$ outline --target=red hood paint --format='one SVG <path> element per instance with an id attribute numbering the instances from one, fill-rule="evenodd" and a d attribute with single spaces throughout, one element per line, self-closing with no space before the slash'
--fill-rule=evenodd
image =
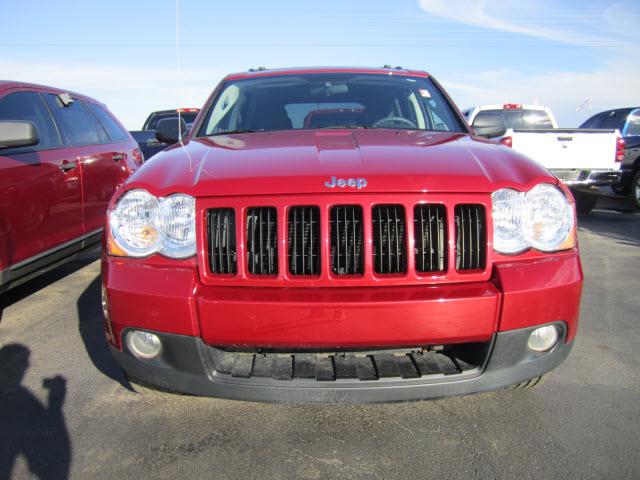
<path id="1" fill-rule="evenodd" d="M 491 192 L 504 187 L 526 190 L 541 181 L 556 183 L 556 179 L 540 165 L 510 149 L 466 134 L 441 132 L 377 129 L 373 130 L 308 130 L 265 132 L 193 138 L 186 141 L 184 146 L 177 145 L 155 156 L 135 173 L 127 183 L 126 189 L 144 188 L 159 196 L 180 192 L 197 197 L 244 195 L 366 192 L 371 193 L 398 192 Z M 325 184 L 333 178 L 365 178 L 368 185 L 361 190 L 351 187 L 328 188 Z"/>

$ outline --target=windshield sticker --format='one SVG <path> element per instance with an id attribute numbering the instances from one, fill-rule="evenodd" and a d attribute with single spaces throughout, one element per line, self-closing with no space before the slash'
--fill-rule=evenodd
<path id="1" fill-rule="evenodd" d="M 423 97 L 427 98 L 431 98 L 431 96 L 430 92 L 426 89 L 419 89 L 419 94 Z"/>

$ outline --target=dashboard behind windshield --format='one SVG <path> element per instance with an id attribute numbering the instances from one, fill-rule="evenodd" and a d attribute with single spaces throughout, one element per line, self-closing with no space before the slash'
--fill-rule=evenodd
<path id="1" fill-rule="evenodd" d="M 341 73 L 318 73 L 260 77 L 230 81 L 224 84 L 216 98 L 209 108 L 199 132 L 199 136 L 204 136 L 243 131 L 268 131 L 337 128 L 384 128 L 460 132 L 466 132 L 458 116 L 435 84 L 429 78 L 397 75 Z"/>

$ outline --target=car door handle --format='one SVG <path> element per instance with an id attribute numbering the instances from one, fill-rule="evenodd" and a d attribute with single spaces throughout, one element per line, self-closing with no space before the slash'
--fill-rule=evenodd
<path id="1" fill-rule="evenodd" d="M 69 162 L 65 161 L 58 167 L 64 172 L 77 168 L 77 166 L 78 166 L 76 162 Z"/>
<path id="2" fill-rule="evenodd" d="M 125 155 L 121 153 L 117 153 L 119 154 L 114 154 L 112 158 L 115 162 L 118 162 L 124 159 L 125 157 Z"/>

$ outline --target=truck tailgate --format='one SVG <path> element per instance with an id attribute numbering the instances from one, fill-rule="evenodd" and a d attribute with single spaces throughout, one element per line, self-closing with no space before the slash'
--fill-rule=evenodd
<path id="1" fill-rule="evenodd" d="M 566 129 L 524 130 L 515 129 L 511 135 L 513 149 L 535 160 L 548 169 L 576 169 L 585 170 L 600 169 L 605 170 L 618 169 L 620 164 L 615 161 L 617 140 L 619 133 L 615 130 Z"/>

